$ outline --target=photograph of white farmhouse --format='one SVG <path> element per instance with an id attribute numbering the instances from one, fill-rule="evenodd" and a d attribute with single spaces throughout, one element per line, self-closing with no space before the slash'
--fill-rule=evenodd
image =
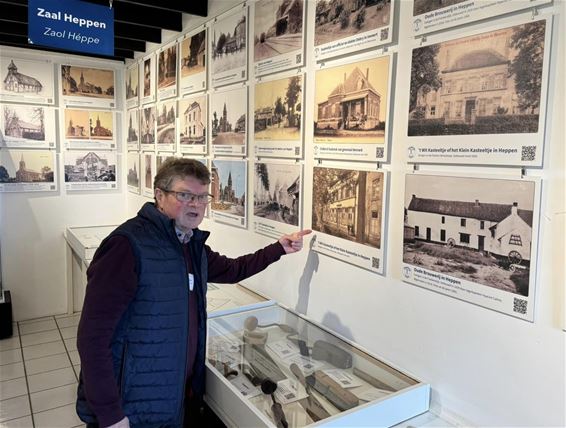
<path id="1" fill-rule="evenodd" d="M 526 180 L 475 178 L 411 174 L 406 176 L 405 187 L 405 213 L 403 262 L 462 279 L 528 297 L 534 233 L 534 217 L 535 182 Z"/>

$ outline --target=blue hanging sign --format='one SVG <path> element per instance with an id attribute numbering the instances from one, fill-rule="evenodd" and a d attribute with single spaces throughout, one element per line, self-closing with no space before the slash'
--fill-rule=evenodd
<path id="1" fill-rule="evenodd" d="M 114 10 L 107 6 L 102 6 L 76 0 L 28 0 L 28 43 L 80 52 L 114 56 Z"/>

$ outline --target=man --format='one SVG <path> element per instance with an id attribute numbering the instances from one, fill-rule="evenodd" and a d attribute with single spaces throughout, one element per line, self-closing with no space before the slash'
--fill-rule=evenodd
<path id="1" fill-rule="evenodd" d="M 211 250 L 205 243 L 209 233 L 198 229 L 209 201 L 208 188 L 210 173 L 200 162 L 189 159 L 168 159 L 160 168 L 154 180 L 155 204 L 147 202 L 134 218 L 121 225 L 102 242 L 87 272 L 88 282 L 78 333 L 77 342 L 81 365 L 76 413 L 91 427 L 165 426 L 170 427 L 183 426 L 184 408 L 199 409 L 204 392 L 206 327 L 206 282 L 234 283 L 260 272 L 283 255 L 299 251 L 302 247 L 302 237 L 312 231 L 307 230 L 284 236 L 274 243 L 252 254 L 230 259 Z"/>

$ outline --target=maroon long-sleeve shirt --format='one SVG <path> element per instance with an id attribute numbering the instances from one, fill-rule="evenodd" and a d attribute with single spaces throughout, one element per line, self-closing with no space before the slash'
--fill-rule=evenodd
<path id="1" fill-rule="evenodd" d="M 137 292 L 137 275 L 133 251 L 127 238 L 122 236 L 114 236 L 99 248 L 87 272 L 88 283 L 80 322 L 78 330 L 77 345 L 81 361 L 81 369 L 87 401 L 102 427 L 114 424 L 124 418 L 118 387 L 113 371 L 110 345 L 116 326 Z M 258 273 L 285 254 L 283 247 L 277 242 L 256 252 L 233 259 L 221 255 L 205 245 L 208 261 L 208 278 L 210 282 L 225 283 L 235 283 Z M 191 374 L 196 352 L 196 340 L 198 320 L 194 316 L 189 319 L 188 373 Z M 189 293 L 189 306 L 197 307 L 196 293 Z M 190 273 L 193 267 L 186 250 L 185 257 Z M 197 311 L 192 309 L 191 313 L 195 315 Z"/>

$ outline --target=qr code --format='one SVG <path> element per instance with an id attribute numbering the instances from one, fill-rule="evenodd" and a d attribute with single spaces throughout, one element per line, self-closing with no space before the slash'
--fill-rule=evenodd
<path id="1" fill-rule="evenodd" d="M 389 28 L 384 28 L 386 29 L 382 29 L 380 35 L 380 40 L 386 40 L 388 37 L 389 32 Z"/>
<path id="2" fill-rule="evenodd" d="M 522 146 L 521 156 L 521 160 L 524 161 L 533 161 L 535 160 L 536 152 L 536 146 Z"/>
<path id="3" fill-rule="evenodd" d="M 295 398 L 295 394 L 293 393 L 287 393 L 286 395 L 285 393 L 285 398 L 288 400 L 290 400 L 294 398 Z"/>
<path id="4" fill-rule="evenodd" d="M 384 148 L 382 147 L 377 147 L 376 150 L 376 158 L 380 159 L 384 158 Z"/>
<path id="5" fill-rule="evenodd" d="M 296 64 L 300 64 L 302 61 L 302 54 L 297 54 L 296 57 Z"/>
<path id="6" fill-rule="evenodd" d="M 375 257 L 372 257 L 372 268 L 379 269 L 380 265 L 380 259 Z"/>
<path id="7" fill-rule="evenodd" d="M 295 155 L 298 156 L 300 155 L 300 148 L 301 147 L 297 146 L 295 148 Z"/>
<path id="8" fill-rule="evenodd" d="M 526 314 L 527 312 L 527 305 L 528 301 L 526 300 L 521 299 L 517 298 L 514 298 L 513 307 L 513 311 L 522 314 Z"/>

